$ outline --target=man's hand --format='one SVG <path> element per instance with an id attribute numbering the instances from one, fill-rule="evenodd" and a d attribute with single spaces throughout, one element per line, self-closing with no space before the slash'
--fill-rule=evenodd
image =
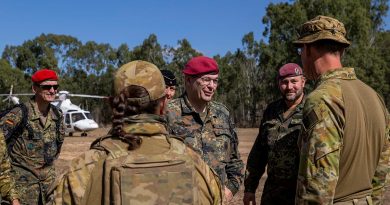
<path id="1" fill-rule="evenodd" d="M 20 203 L 18 199 L 14 199 L 12 202 L 12 205 L 20 205 Z"/>
<path id="2" fill-rule="evenodd" d="M 255 193 L 245 192 L 244 195 L 243 201 L 244 205 L 250 205 L 251 203 L 249 202 L 253 202 L 252 203 L 252 205 L 256 205 Z"/>
<path id="3" fill-rule="evenodd" d="M 224 187 L 225 198 L 226 202 L 228 202 L 232 200 L 233 196 L 232 192 L 226 187 Z"/>

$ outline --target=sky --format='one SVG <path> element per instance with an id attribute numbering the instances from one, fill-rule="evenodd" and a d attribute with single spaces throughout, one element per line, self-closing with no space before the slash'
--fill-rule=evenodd
<path id="1" fill-rule="evenodd" d="M 61 34 L 73 36 L 84 43 L 88 41 L 94 41 L 98 43 L 107 43 L 116 48 L 124 42 L 131 48 L 141 44 L 150 34 L 156 34 L 160 45 L 176 46 L 178 41 L 185 38 L 191 43 L 192 47 L 205 55 L 212 56 L 219 54 L 224 55 L 229 51 L 234 51 L 242 46 L 241 41 L 243 36 L 250 32 L 254 32 L 256 39 L 260 39 L 264 30 L 262 22 L 266 7 L 271 3 L 286 2 L 285 0 L 126 0 L 55 0 L 39 0 L 35 1 L 27 0 L 0 0 L 0 54 L 6 45 L 20 46 L 24 41 L 31 40 L 43 33 Z M 389 12 L 386 18 L 386 30 L 390 29 L 390 17 Z"/>

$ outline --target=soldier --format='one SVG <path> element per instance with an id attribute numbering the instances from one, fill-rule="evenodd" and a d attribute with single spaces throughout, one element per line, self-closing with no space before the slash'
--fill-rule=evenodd
<path id="1" fill-rule="evenodd" d="M 15 183 L 14 179 L 10 176 L 11 166 L 7 150 L 7 147 L 3 133 L 0 130 L 0 194 L 1 192 L 0 204 L 2 199 L 5 199 L 12 202 L 13 205 L 19 205 L 19 197 L 15 188 Z"/>
<path id="2" fill-rule="evenodd" d="M 185 78 L 185 88 L 186 92 L 179 98 L 173 100 L 168 104 L 167 117 L 171 133 L 182 138 L 186 144 L 190 146 L 201 155 L 204 160 L 217 172 L 224 186 L 225 197 L 227 201 L 231 200 L 234 194 L 238 191 L 243 179 L 243 164 L 238 151 L 238 141 L 236 131 L 228 109 L 222 104 L 211 100 L 216 90 L 218 83 L 218 66 L 215 60 L 211 58 L 201 56 L 192 58 L 186 65 L 183 71 Z"/>
<path id="3" fill-rule="evenodd" d="M 64 176 L 59 178 L 59 182 L 54 193 L 55 204 L 83 204 L 87 205 L 114 204 L 222 204 L 222 193 L 220 183 L 216 175 L 199 156 L 182 142 L 174 137 L 168 137 L 166 122 L 162 116 L 165 105 L 165 84 L 160 71 L 155 65 L 144 61 L 133 61 L 120 67 L 114 77 L 115 96 L 111 102 L 113 113 L 112 129 L 108 135 L 98 139 L 91 144 L 91 149 L 73 160 L 69 169 Z"/>
<path id="4" fill-rule="evenodd" d="M 267 176 L 261 200 L 261 205 L 286 205 L 295 203 L 295 193 L 299 162 L 299 151 L 297 143 L 300 132 L 302 117 L 302 112 L 304 101 L 304 93 L 305 79 L 303 76 L 302 70 L 299 65 L 292 63 L 288 63 L 280 68 L 278 74 L 278 83 L 282 98 L 269 104 L 264 112 L 257 138 L 250 152 L 247 163 L 247 175 L 245 180 L 244 205 L 256 204 L 255 195 L 256 190 L 267 165 Z"/>
<path id="5" fill-rule="evenodd" d="M 161 70 L 162 75 L 163 75 L 166 87 L 166 96 L 167 102 L 168 102 L 173 99 L 174 95 L 175 95 L 177 83 L 175 75 L 170 71 L 168 70 Z"/>
<path id="6" fill-rule="evenodd" d="M 294 45 L 299 48 L 304 71 L 307 78 L 316 81 L 316 89 L 307 97 L 303 111 L 303 131 L 300 150 L 301 154 L 296 199 L 296 204 L 383 204 L 385 183 L 389 168 L 389 156 L 390 152 L 389 139 L 389 116 L 382 98 L 371 88 L 358 79 L 353 68 L 342 66 L 341 61 L 344 51 L 350 44 L 346 37 L 346 31 L 343 23 L 333 18 L 325 16 L 318 16 L 305 23 L 300 27 L 298 40 L 294 41 Z"/>
<path id="7" fill-rule="evenodd" d="M 54 101 L 58 86 L 58 77 L 54 71 L 46 69 L 42 69 L 32 75 L 32 90 L 35 94 L 27 103 L 14 108 L 0 119 L 0 125 L 7 141 L 8 150 L 12 166 L 11 176 L 15 179 L 16 187 L 22 204 L 46 204 L 47 190 L 56 177 L 53 161 L 58 158 L 64 138 L 64 129 L 61 111 L 50 103 Z"/>

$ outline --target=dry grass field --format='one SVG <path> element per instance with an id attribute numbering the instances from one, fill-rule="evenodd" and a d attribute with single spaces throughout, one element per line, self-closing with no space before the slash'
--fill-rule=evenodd
<path id="1" fill-rule="evenodd" d="M 88 137 L 80 137 L 77 133 L 72 137 L 66 137 L 59 159 L 56 163 L 57 169 L 60 173 L 69 161 L 83 152 L 89 149 L 90 143 L 95 139 L 107 133 L 108 128 L 100 128 L 88 133 Z M 246 163 L 248 155 L 256 137 L 259 129 L 238 129 L 238 134 L 240 143 L 239 146 L 239 150 L 241 154 L 242 160 Z M 235 196 L 233 200 L 230 205 L 242 204 L 243 192 L 243 185 L 239 192 Z M 263 176 L 260 182 L 259 188 L 257 190 L 256 197 L 258 203 L 261 197 L 262 189 L 266 176 Z M 387 199 L 384 205 L 390 205 L 390 188 L 387 189 L 386 196 Z"/>

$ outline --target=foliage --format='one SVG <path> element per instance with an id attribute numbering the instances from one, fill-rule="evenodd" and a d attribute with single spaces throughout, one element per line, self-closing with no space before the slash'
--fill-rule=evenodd
<path id="1" fill-rule="evenodd" d="M 256 127 L 261 119 L 261 115 L 267 104 L 280 97 L 279 91 L 276 85 L 276 76 L 278 68 L 288 62 L 301 63 L 292 42 L 297 36 L 297 27 L 306 21 L 318 15 L 328 15 L 338 19 L 344 23 L 348 33 L 348 37 L 352 44 L 347 50 L 343 59 L 343 65 L 355 68 L 359 78 L 371 86 L 383 96 L 388 106 L 390 106 L 390 48 L 390 31 L 383 31 L 384 17 L 388 9 L 388 0 L 297 0 L 286 3 L 269 4 L 262 22 L 265 26 L 262 39 L 255 39 L 253 32 L 244 34 L 242 40 L 242 48 L 227 52 L 224 56 L 214 56 L 220 66 L 220 76 L 216 98 L 230 109 L 238 126 L 251 127 Z M 59 72 L 61 89 L 76 93 L 110 96 L 112 89 L 113 74 L 118 67 L 132 60 L 144 60 L 154 63 L 161 69 L 169 69 L 177 76 L 179 87 L 177 96 L 183 92 L 183 80 L 181 71 L 189 59 L 203 54 L 194 49 L 188 39 L 182 39 L 178 41 L 176 46 L 160 45 L 156 34 L 151 34 L 139 45 L 129 49 L 128 44 L 121 44 L 118 48 L 114 48 L 109 44 L 101 44 L 91 41 L 83 43 L 73 36 L 50 34 L 41 35 L 18 46 L 8 45 L 4 49 L 0 63 L 0 93 L 9 93 L 10 85 L 14 85 L 14 93 L 30 92 L 30 75 L 40 68 L 49 67 Z M 108 123 L 111 119 L 108 103 L 100 100 L 75 98 L 71 100 L 76 104 L 80 104 L 92 111 L 95 119 L 102 123 Z M 310 92 L 310 83 L 306 92 Z"/>

